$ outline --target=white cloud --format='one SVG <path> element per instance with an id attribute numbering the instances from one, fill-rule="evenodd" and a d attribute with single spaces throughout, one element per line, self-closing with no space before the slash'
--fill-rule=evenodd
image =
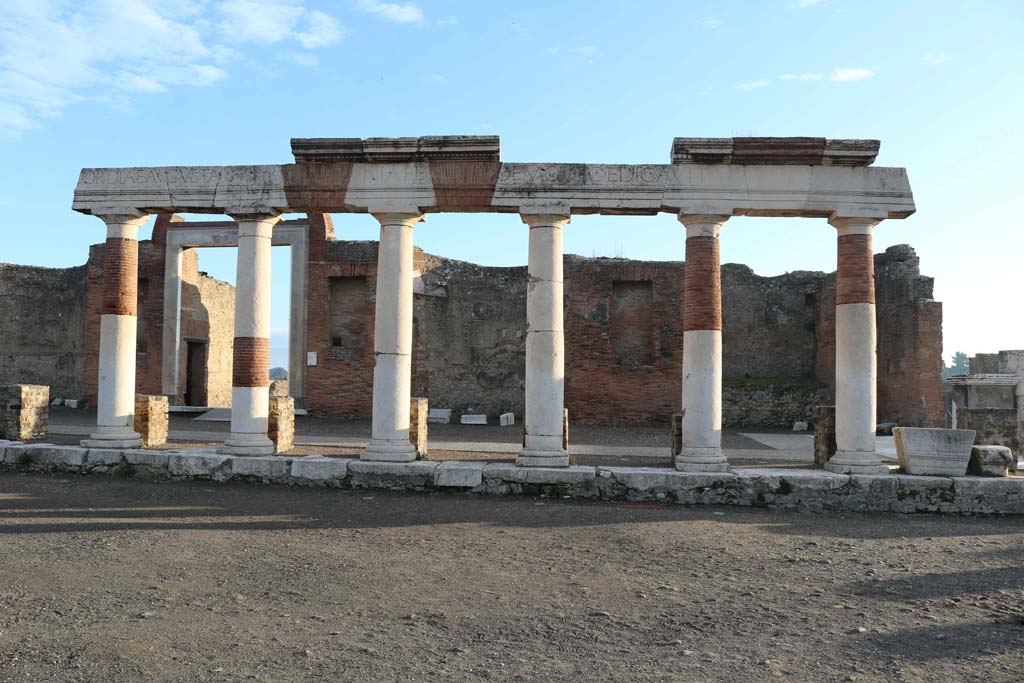
<path id="1" fill-rule="evenodd" d="M 395 23 L 410 24 L 422 24 L 426 21 L 422 9 L 416 4 L 409 2 L 402 3 L 388 2 L 382 2 L 378 0 L 355 0 L 356 7 L 369 14 L 375 15 Z"/>
<path id="2" fill-rule="evenodd" d="M 734 87 L 737 89 L 746 91 L 768 87 L 773 82 L 769 79 L 759 79 L 761 80 L 752 81 L 738 84 Z"/>
<path id="3" fill-rule="evenodd" d="M 820 4 L 826 0 L 793 0 L 790 6 L 800 9 L 805 9 L 813 7 Z"/>
<path id="4" fill-rule="evenodd" d="M 440 26 L 454 26 L 459 24 L 459 20 L 457 16 L 448 16 L 437 20 L 435 23 Z"/>
<path id="5" fill-rule="evenodd" d="M 422 77 L 421 79 L 424 83 L 431 84 L 442 85 L 448 83 L 448 79 L 444 75 L 437 73 L 433 73 Z"/>
<path id="6" fill-rule="evenodd" d="M 701 25 L 706 28 L 713 30 L 719 28 L 723 23 L 720 19 L 712 17 L 706 17 L 701 21 Z"/>
<path id="7" fill-rule="evenodd" d="M 875 73 L 869 69 L 863 68 L 840 68 L 836 67 L 829 75 L 829 80 L 836 82 L 849 82 L 862 80 L 874 77 Z"/>
<path id="8" fill-rule="evenodd" d="M 922 61 L 928 64 L 937 65 L 945 63 L 949 60 L 949 56 L 945 54 L 928 52 L 922 56 Z"/>
<path id="9" fill-rule="evenodd" d="M 4 0 L 4 10 L 0 14 L 0 133 L 15 134 L 38 126 L 42 120 L 59 117 L 71 104 L 88 101 L 127 106 L 130 96 L 163 93 L 175 87 L 204 87 L 229 77 L 229 67 L 245 58 L 242 46 L 251 42 L 267 45 L 291 41 L 306 49 L 324 47 L 343 38 L 343 30 L 334 18 L 326 13 L 305 8 L 303 0 L 94 0 L 88 4 L 76 0 Z M 300 57 L 291 61 L 310 65 L 316 58 Z"/>
<path id="10" fill-rule="evenodd" d="M 779 76 L 779 80 L 800 81 L 817 81 L 822 79 L 823 75 L 821 73 L 810 72 L 806 73 L 801 73 L 797 74 L 793 73 L 787 73 Z"/>

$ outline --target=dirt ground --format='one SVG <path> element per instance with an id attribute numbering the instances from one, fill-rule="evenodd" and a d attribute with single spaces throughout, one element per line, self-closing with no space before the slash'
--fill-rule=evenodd
<path id="1" fill-rule="evenodd" d="M 423 495 L 14 473 L 0 473 L 0 681 L 134 682 L 139 681 L 730 681 L 1020 681 L 1024 670 L 1024 518 L 814 514 L 728 508 L 693 508 L 442 494 Z"/>

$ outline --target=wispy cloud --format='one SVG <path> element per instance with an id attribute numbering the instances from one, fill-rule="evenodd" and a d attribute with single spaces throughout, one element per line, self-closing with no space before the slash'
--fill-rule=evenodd
<path id="1" fill-rule="evenodd" d="M 922 61 L 927 64 L 936 65 L 942 64 L 949 61 L 950 57 L 946 54 L 929 52 L 922 55 Z"/>
<path id="2" fill-rule="evenodd" d="M 821 4 L 827 0 L 793 0 L 790 4 L 790 6 L 799 9 L 805 9 L 813 7 Z"/>
<path id="3" fill-rule="evenodd" d="M 432 73 L 422 77 L 421 81 L 428 84 L 442 85 L 448 83 L 448 78 L 442 74 L 436 73 Z"/>
<path id="4" fill-rule="evenodd" d="M 875 76 L 875 73 L 869 69 L 863 68 L 846 68 L 836 67 L 829 75 L 829 80 L 836 82 L 852 82 L 871 78 Z"/>
<path id="5" fill-rule="evenodd" d="M 767 87 L 771 85 L 771 79 L 761 79 L 759 80 L 741 83 L 736 85 L 735 88 L 741 90 L 753 90 Z"/>
<path id="6" fill-rule="evenodd" d="M 355 6 L 362 11 L 395 23 L 406 24 L 422 24 L 426 22 L 426 18 L 421 8 L 413 2 L 382 2 L 378 0 L 355 0 Z"/>
<path id="7" fill-rule="evenodd" d="M 706 17 L 700 22 L 703 27 L 712 30 L 719 28 L 723 23 L 720 19 L 713 17 Z"/>
<path id="8" fill-rule="evenodd" d="M 69 0 L 4 0 L 4 11 L 0 13 L 0 133 L 9 136 L 37 127 L 45 120 L 58 117 L 71 105 L 88 100 L 125 107 L 132 95 L 163 93 L 177 87 L 205 87 L 229 77 L 230 67 L 244 59 L 246 44 L 273 45 L 292 42 L 305 49 L 323 48 L 343 38 L 342 26 L 329 14 L 304 7 L 304 0 L 97 0 L 88 4 Z M 313 65 L 316 58 L 294 57 L 296 63 Z"/>
<path id="9" fill-rule="evenodd" d="M 820 81 L 824 76 L 820 73 L 809 72 L 807 73 L 787 73 L 779 76 L 779 80 L 788 81 Z"/>

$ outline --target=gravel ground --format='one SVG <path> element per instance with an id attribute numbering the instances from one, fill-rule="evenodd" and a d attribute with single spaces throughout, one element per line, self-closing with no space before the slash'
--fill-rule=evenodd
<path id="1" fill-rule="evenodd" d="M 1024 665 L 1024 518 L 828 514 L 480 497 L 451 494 L 417 495 L 6 473 L 0 473 L 0 681 L 458 681 L 1020 681 Z"/>

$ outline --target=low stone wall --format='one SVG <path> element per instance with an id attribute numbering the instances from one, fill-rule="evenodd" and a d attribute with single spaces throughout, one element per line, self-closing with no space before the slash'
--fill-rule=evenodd
<path id="1" fill-rule="evenodd" d="M 236 457 L 218 454 L 212 449 L 169 451 L 135 449 L 117 450 L 5 442 L 0 442 L 0 464 L 5 468 L 89 473 L 207 479 L 221 482 L 229 480 L 338 488 L 468 492 L 495 495 L 531 495 L 612 500 L 647 501 L 693 505 L 729 505 L 813 511 L 883 511 L 899 513 L 930 512 L 1024 514 L 1024 477 L 941 477 L 898 475 L 843 475 L 817 470 L 773 469 L 743 469 L 725 473 L 686 473 L 667 468 L 606 467 L 524 468 L 508 463 L 414 461 L 407 463 L 371 462 L 315 456 L 298 457 Z"/>
<path id="2" fill-rule="evenodd" d="M 49 430 L 49 387 L 44 385 L 12 384 L 8 385 L 0 385 L 0 438 L 27 440 L 45 438 Z"/>
<path id="3" fill-rule="evenodd" d="M 1020 417 L 1016 408 L 960 408 L 957 412 L 957 427 L 963 429 L 972 429 L 976 431 L 975 443 L 979 445 L 995 445 L 1009 447 L 1015 456 L 1021 455 L 1022 438 L 1020 428 Z"/>
<path id="4" fill-rule="evenodd" d="M 830 402 L 829 390 L 826 386 L 813 384 L 807 385 L 784 383 L 761 383 L 753 380 L 751 383 L 726 383 L 723 388 L 722 405 L 722 423 L 726 426 L 791 428 L 796 421 L 813 422 L 816 407 Z"/>

